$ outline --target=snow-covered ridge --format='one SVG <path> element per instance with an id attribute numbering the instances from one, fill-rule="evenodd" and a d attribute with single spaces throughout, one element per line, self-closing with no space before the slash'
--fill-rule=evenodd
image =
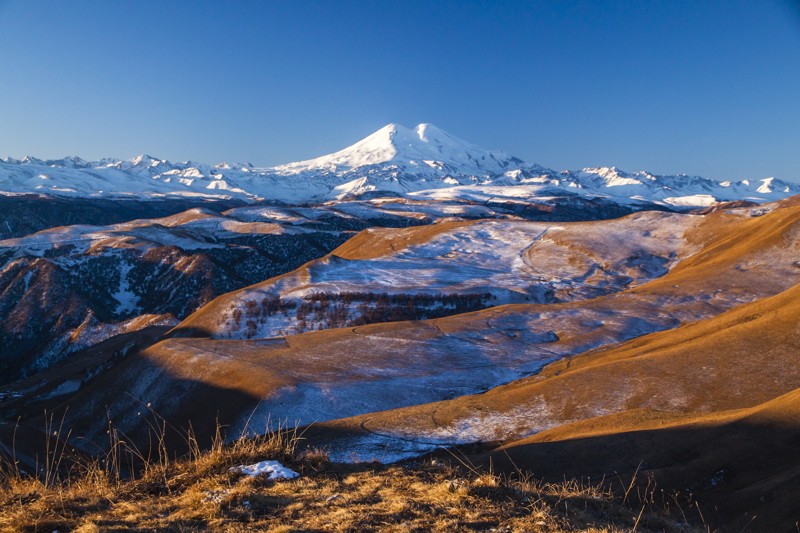
<path id="1" fill-rule="evenodd" d="M 628 204 L 655 204 L 686 207 L 707 206 L 720 201 L 747 200 L 758 202 L 772 201 L 800 193 L 800 184 L 788 183 L 774 178 L 720 182 L 696 176 L 682 175 L 661 176 L 642 171 L 629 173 L 610 167 L 557 171 L 523 161 L 500 150 L 487 150 L 456 137 L 431 124 L 421 124 L 412 129 L 396 124 L 389 124 L 348 148 L 314 159 L 266 168 L 257 168 L 248 163 L 223 163 L 211 165 L 189 161 L 177 163 L 143 154 L 129 160 L 103 159 L 91 162 L 73 156 L 55 160 L 43 160 L 28 156 L 22 159 L 0 158 L 0 194 L 32 193 L 83 197 L 116 196 L 143 198 L 182 196 L 275 200 L 291 204 L 327 201 L 366 194 L 412 196 L 420 198 L 517 198 L 523 201 L 546 196 L 564 196 L 601 197 Z"/>

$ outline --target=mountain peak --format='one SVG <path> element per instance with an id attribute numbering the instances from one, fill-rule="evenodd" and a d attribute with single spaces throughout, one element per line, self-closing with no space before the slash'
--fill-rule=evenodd
<path id="1" fill-rule="evenodd" d="M 159 158 L 154 157 L 147 154 L 140 154 L 130 160 L 130 163 L 136 166 L 141 166 L 139 165 L 147 166 L 151 165 L 155 162 L 162 162 Z"/>
<path id="2" fill-rule="evenodd" d="M 346 171 L 374 165 L 388 165 L 418 175 L 459 173 L 478 176 L 507 171 L 511 166 L 522 164 L 520 160 L 513 158 L 501 151 L 490 151 L 461 139 L 429 123 L 420 123 L 412 129 L 397 123 L 389 123 L 363 139 L 340 151 L 313 159 L 279 166 L 274 169 L 281 173 L 297 173 L 309 171 Z"/>
<path id="3" fill-rule="evenodd" d="M 21 164 L 30 165 L 35 165 L 44 166 L 44 161 L 38 158 L 28 155 L 26 155 L 20 162 Z"/>
<path id="4" fill-rule="evenodd" d="M 449 135 L 445 131 L 430 123 L 421 123 L 417 125 L 412 129 L 398 123 L 389 123 L 366 138 L 376 135 L 391 135 L 395 134 L 408 135 L 410 136 L 415 135 L 421 140 L 426 141 L 427 136 Z"/>

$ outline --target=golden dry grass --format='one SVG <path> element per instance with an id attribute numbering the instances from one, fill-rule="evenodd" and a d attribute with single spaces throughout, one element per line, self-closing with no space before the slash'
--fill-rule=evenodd
<path id="1" fill-rule="evenodd" d="M 23 476 L 7 462 L 0 478 L 0 530 L 5 531 L 257 531 L 623 531 L 700 530 L 671 515 L 664 506 L 647 496 L 624 503 L 603 486 L 569 482 L 547 484 L 519 472 L 509 477 L 478 470 L 458 461 L 429 459 L 412 465 L 333 465 L 322 452 L 297 451 L 298 436 L 292 431 L 279 431 L 263 437 L 244 438 L 226 447 L 218 443 L 204 451 L 197 449 L 181 460 L 169 461 L 165 453 L 142 464 L 136 479 L 121 480 L 118 456 L 110 453 L 106 460 L 74 465 L 59 477 L 35 478 Z M 230 467 L 266 459 L 277 459 L 301 473 L 298 479 L 272 481 L 262 477 L 251 477 L 232 472 Z"/>
<path id="2" fill-rule="evenodd" d="M 333 251 L 331 255 L 351 260 L 363 260 L 376 258 L 399 252 L 411 246 L 425 243 L 437 236 L 450 231 L 475 224 L 477 221 L 455 220 L 457 221 L 445 221 L 434 224 L 397 229 L 393 228 L 374 228 L 362 231 Z"/>

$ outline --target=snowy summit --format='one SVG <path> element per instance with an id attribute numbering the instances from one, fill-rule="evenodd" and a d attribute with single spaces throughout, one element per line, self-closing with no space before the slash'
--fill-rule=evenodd
<path id="1" fill-rule="evenodd" d="M 413 129 L 391 123 L 353 145 L 335 153 L 308 160 L 275 167 L 278 172 L 295 173 L 314 171 L 330 171 L 355 170 L 363 167 L 380 165 L 397 168 L 420 174 L 438 175 L 443 171 L 459 174 L 492 175 L 523 164 L 521 160 L 510 156 L 502 151 L 489 151 L 454 136 L 431 124 L 419 124 Z"/>

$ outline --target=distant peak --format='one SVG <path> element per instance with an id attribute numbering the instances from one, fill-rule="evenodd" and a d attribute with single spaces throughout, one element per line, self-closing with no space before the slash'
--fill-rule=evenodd
<path id="1" fill-rule="evenodd" d="M 158 159 L 151 156 L 147 154 L 139 154 L 130 160 L 133 164 L 148 163 L 153 161 L 157 161 Z"/>
<path id="2" fill-rule="evenodd" d="M 22 164 L 43 165 L 44 163 L 42 160 L 32 156 L 28 155 L 26 155 L 21 161 Z"/>

